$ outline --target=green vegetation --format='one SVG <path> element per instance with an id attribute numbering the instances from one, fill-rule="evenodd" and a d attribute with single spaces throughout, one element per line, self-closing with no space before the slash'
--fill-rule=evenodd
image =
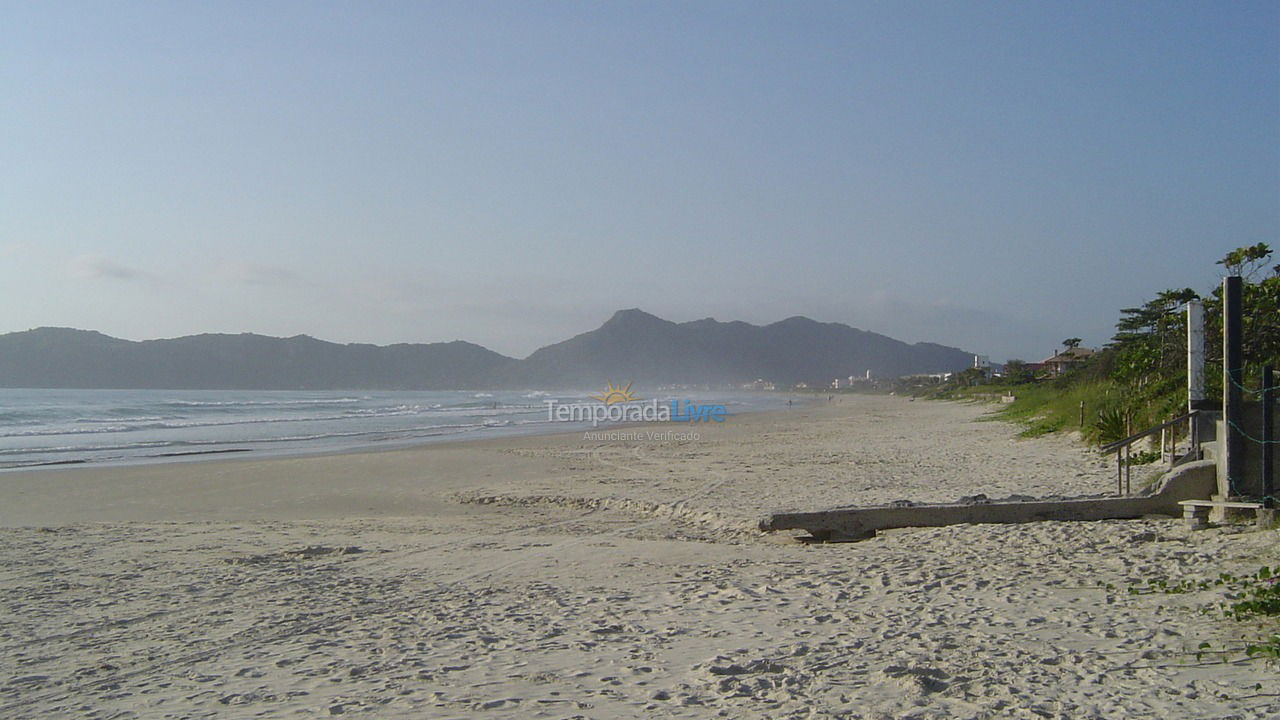
<path id="1" fill-rule="evenodd" d="M 932 398 L 984 401 L 996 400 L 1003 396 L 1012 396 L 1016 400 L 999 408 L 993 417 L 1025 425 L 1021 437 L 1034 437 L 1058 431 L 1079 431 L 1082 437 L 1092 443 L 1101 444 L 1128 436 L 1130 428 L 1142 429 L 1152 413 L 1138 412 L 1141 405 L 1128 401 L 1127 386 L 1104 378 L 1086 380 L 1073 373 L 1058 379 L 1014 384 L 997 382 L 965 387 L 943 386 L 922 394 Z"/>
<path id="2" fill-rule="evenodd" d="M 1254 641 L 1246 640 L 1239 646 L 1216 649 L 1208 642 L 1201 642 L 1195 655 L 1198 662 L 1208 655 L 1217 655 L 1227 659 L 1239 655 L 1280 660 L 1280 628 L 1276 627 L 1276 618 L 1280 616 L 1280 567 L 1263 566 L 1256 572 L 1241 577 L 1226 572 L 1211 580 L 1195 580 L 1187 579 L 1171 582 L 1162 578 L 1151 580 L 1144 586 L 1127 588 L 1130 595 L 1160 594 L 1182 594 L 1220 589 L 1224 594 L 1224 600 L 1201 609 L 1206 613 L 1216 610 L 1227 618 L 1242 622 L 1262 621 L 1267 638 Z M 1116 588 L 1109 584 L 1103 586 L 1106 591 L 1115 592 Z"/>
<path id="3" fill-rule="evenodd" d="M 946 384 L 903 386 L 897 390 L 925 397 L 994 401 L 1005 395 L 1016 399 L 1000 408 L 996 416 L 1023 424 L 1025 438 L 1061 431 L 1078 431 L 1087 442 L 1105 444 L 1172 418 L 1186 411 L 1186 319 L 1182 308 L 1188 300 L 1199 299 L 1204 303 L 1206 328 L 1206 396 L 1212 398 L 1221 394 L 1221 286 L 1202 296 L 1189 288 L 1165 290 L 1141 306 L 1122 309 L 1111 344 L 1062 374 L 1054 375 L 1051 369 L 1034 370 L 1024 360 L 1008 360 L 1002 376 L 988 379 L 977 369 L 964 370 Z M 1273 251 L 1264 243 L 1233 250 L 1217 263 L 1243 279 L 1245 385 L 1256 386 L 1263 365 L 1280 366 L 1280 264 L 1266 268 Z M 1079 346 L 1081 338 L 1069 337 L 1062 342 L 1067 351 Z"/>
<path id="4" fill-rule="evenodd" d="M 1016 399 L 1001 405 L 995 417 L 1023 424 L 1022 436 L 1031 437 L 1066 430 L 1078 431 L 1089 443 L 1106 444 L 1184 413 L 1186 398 L 1186 317 L 1181 308 L 1191 299 L 1201 299 L 1205 312 L 1206 398 L 1222 395 L 1222 299 L 1220 286 L 1202 296 L 1190 288 L 1166 290 L 1139 307 L 1123 309 L 1110 345 L 1058 376 L 1052 369 L 1036 371 L 1020 360 L 1009 360 L 1002 377 L 988 379 L 975 371 L 964 371 L 947 384 L 903 389 L 927 397 L 991 401 L 1012 396 Z M 1237 646 L 1218 648 L 1203 642 L 1195 654 L 1198 661 L 1210 654 L 1226 661 L 1238 656 L 1280 659 L 1280 567 L 1263 567 L 1253 574 L 1240 577 L 1224 573 L 1214 580 L 1151 581 L 1143 588 L 1129 588 L 1129 594 L 1166 593 L 1175 594 L 1212 590 L 1222 590 L 1224 599 L 1215 606 L 1223 616 L 1238 621 L 1262 621 L 1262 628 L 1253 627 L 1249 635 L 1263 634 L 1264 640 L 1244 640 Z M 1273 252 L 1262 243 L 1230 251 L 1219 263 L 1229 274 L 1243 277 L 1242 292 L 1244 379 L 1247 388 L 1257 387 L 1262 366 L 1280 367 L 1280 265 L 1265 268 Z M 1159 452 L 1134 452 L 1129 458 L 1130 465 L 1158 461 Z M 1079 345 L 1079 337 L 1062 341 L 1068 351 Z"/>
<path id="5" fill-rule="evenodd" d="M 1162 459 L 1161 453 L 1157 451 L 1150 450 L 1146 451 L 1133 452 L 1127 461 L 1129 465 L 1142 465 L 1154 463 Z"/>

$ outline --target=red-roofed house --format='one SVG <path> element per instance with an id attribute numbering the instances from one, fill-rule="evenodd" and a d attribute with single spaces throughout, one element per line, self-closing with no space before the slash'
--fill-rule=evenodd
<path id="1" fill-rule="evenodd" d="M 1079 347 L 1068 348 L 1037 364 L 1053 376 L 1059 376 L 1072 369 L 1081 365 L 1096 353 L 1091 349 Z"/>

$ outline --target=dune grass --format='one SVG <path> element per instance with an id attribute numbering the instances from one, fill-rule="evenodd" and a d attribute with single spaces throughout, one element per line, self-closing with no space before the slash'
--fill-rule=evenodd
<path id="1" fill-rule="evenodd" d="M 1014 402 L 998 405 L 991 419 L 1007 420 L 1024 426 L 1021 437 L 1035 437 L 1057 432 L 1078 431 L 1086 441 L 1097 444 L 1113 441 L 1160 422 L 1176 409 L 1161 388 L 1136 389 L 1109 379 L 1086 380 L 1069 377 L 1014 385 L 985 384 L 968 387 L 953 387 L 940 390 L 932 396 L 946 399 L 997 402 L 1001 396 L 1014 396 Z"/>

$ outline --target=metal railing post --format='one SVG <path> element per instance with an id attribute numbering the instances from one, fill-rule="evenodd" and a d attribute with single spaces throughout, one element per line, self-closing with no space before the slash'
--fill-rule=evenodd
<path id="1" fill-rule="evenodd" d="M 1131 475 L 1132 471 L 1131 452 L 1131 445 L 1125 445 L 1125 490 L 1124 494 L 1127 496 L 1131 494 Z"/>
<path id="2" fill-rule="evenodd" d="M 1201 459 L 1199 417 L 1200 411 L 1192 410 L 1187 413 L 1137 433 L 1101 446 L 1100 452 L 1104 454 L 1115 453 L 1117 466 L 1117 495 L 1131 494 L 1132 462 L 1132 444 L 1142 438 L 1161 433 L 1161 454 L 1166 451 L 1166 436 L 1171 469 L 1177 458 L 1177 428 L 1184 421 L 1188 422 L 1188 433 L 1190 444 L 1189 452 L 1194 459 Z"/>

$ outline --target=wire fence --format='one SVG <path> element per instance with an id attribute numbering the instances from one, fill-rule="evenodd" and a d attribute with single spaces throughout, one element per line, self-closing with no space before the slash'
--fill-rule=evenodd
<path id="1" fill-rule="evenodd" d="M 1271 408 L 1264 406 L 1263 437 L 1256 437 L 1234 420 L 1224 416 L 1225 424 L 1236 433 L 1237 437 L 1264 448 L 1263 462 L 1264 488 L 1262 500 L 1268 507 L 1274 507 L 1279 501 L 1272 495 L 1271 480 L 1271 446 L 1280 444 L 1280 440 L 1270 436 L 1274 431 L 1270 424 Z M 1275 378 L 1271 368 L 1267 366 L 1262 373 L 1262 389 L 1256 389 L 1245 386 L 1237 378 L 1243 376 L 1243 369 L 1239 368 L 1227 371 L 1224 375 L 1227 381 L 1241 393 L 1265 403 L 1275 403 L 1277 399 L 1275 395 L 1277 389 L 1274 384 Z M 1229 494 L 1239 495 L 1237 478 L 1228 473 L 1227 484 Z"/>

